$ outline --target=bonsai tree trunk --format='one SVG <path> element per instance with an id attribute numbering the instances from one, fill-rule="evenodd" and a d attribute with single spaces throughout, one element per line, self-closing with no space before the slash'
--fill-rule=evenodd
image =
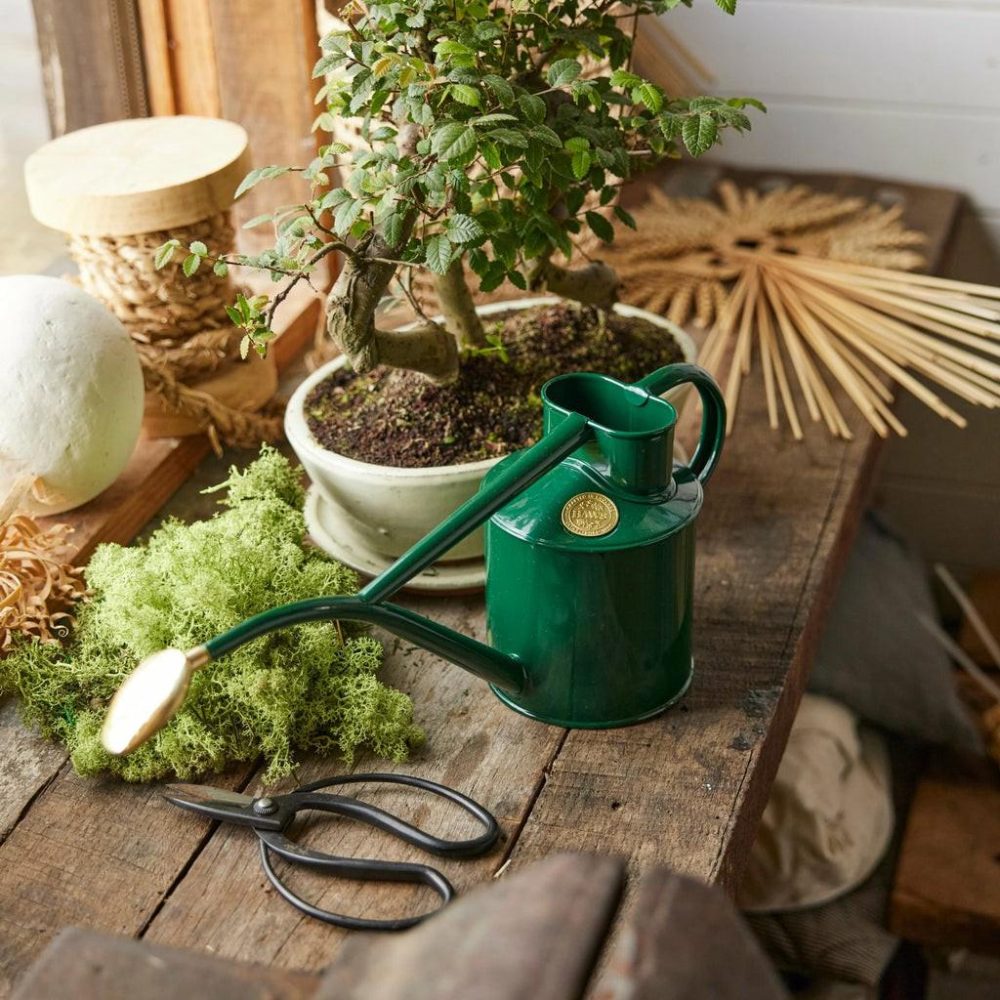
<path id="1" fill-rule="evenodd" d="M 610 309 L 618 299 L 619 279 L 614 269 L 600 261 L 594 261 L 584 267 L 572 269 L 563 268 L 546 257 L 538 260 L 528 276 L 528 286 L 531 291 L 547 290 L 557 295 L 606 310 Z"/>
<path id="2" fill-rule="evenodd" d="M 353 255 L 348 258 L 326 302 L 326 323 L 328 333 L 344 354 L 355 371 L 366 372 L 381 364 L 421 372 L 436 381 L 449 381 L 458 373 L 458 345 L 454 336 L 437 323 L 429 323 L 408 331 L 388 331 L 377 329 L 374 320 L 375 310 L 398 266 L 391 261 L 394 251 L 378 233 L 368 234 L 358 245 Z"/>
<path id="3" fill-rule="evenodd" d="M 477 347 L 486 345 L 485 334 L 482 322 L 477 312 L 467 283 L 461 258 L 457 258 L 450 266 L 446 273 L 435 277 L 435 286 L 441 310 L 448 328 L 457 338 L 460 344 Z"/>

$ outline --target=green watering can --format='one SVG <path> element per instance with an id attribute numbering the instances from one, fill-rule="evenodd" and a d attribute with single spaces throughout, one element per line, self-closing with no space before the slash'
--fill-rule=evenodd
<path id="1" fill-rule="evenodd" d="M 537 444 L 498 463 L 488 474 L 480 491 L 353 597 L 319 597 L 291 603 L 254 616 L 191 651 L 163 650 L 143 660 L 112 700 L 102 736 L 106 748 L 117 755 L 130 752 L 166 724 L 182 703 L 193 671 L 245 643 L 282 627 L 313 620 L 352 620 L 373 623 L 452 662 L 490 683 L 497 696 L 513 709 L 543 722 L 570 728 L 618 727 L 659 714 L 686 692 L 692 676 L 692 606 L 696 517 L 703 501 L 703 487 L 718 462 L 724 441 L 725 406 L 717 385 L 706 371 L 690 364 L 665 366 L 631 386 L 594 372 L 556 376 L 543 386 L 544 434 Z M 386 600 L 486 520 L 486 602 L 489 645 L 473 640 Z M 701 396 L 703 416 L 700 440 L 690 465 L 673 467 L 673 440 L 677 413 L 660 395 L 684 382 L 693 384 Z"/>

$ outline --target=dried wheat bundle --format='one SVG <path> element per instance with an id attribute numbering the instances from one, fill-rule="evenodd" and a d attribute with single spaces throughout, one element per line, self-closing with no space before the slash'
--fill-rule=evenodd
<path id="1" fill-rule="evenodd" d="M 757 359 L 763 374 L 770 425 L 777 430 L 781 408 L 796 440 L 803 437 L 797 394 L 813 421 L 823 421 L 834 436 L 850 438 L 852 434 L 830 387 L 837 382 L 880 436 L 907 431 L 889 407 L 894 398 L 885 381 L 887 375 L 947 420 L 964 427 L 965 419 L 924 383 L 930 380 L 970 403 L 991 408 L 1000 404 L 1000 362 L 1000 289 L 906 272 L 923 262 L 916 249 L 925 238 L 902 225 L 900 207 L 884 208 L 859 199 L 819 193 L 800 186 L 760 193 L 726 182 L 719 186 L 719 201 L 672 199 L 655 190 L 637 214 L 639 233 L 627 233 L 603 254 L 622 276 L 625 298 L 683 324 L 689 321 L 709 329 L 700 362 L 723 381 L 732 426 L 738 407 L 741 384 Z"/>
<path id="2" fill-rule="evenodd" d="M 66 636 L 73 623 L 72 608 L 86 593 L 81 570 L 66 563 L 63 554 L 69 529 L 65 524 L 42 529 L 30 516 L 14 514 L 7 516 L 0 510 L 0 654 L 9 647 L 15 634 L 32 637 L 44 642 L 58 641 Z"/>

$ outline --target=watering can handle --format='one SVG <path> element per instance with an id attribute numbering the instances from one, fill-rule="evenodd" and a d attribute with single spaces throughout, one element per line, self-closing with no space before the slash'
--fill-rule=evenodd
<path id="1" fill-rule="evenodd" d="M 713 473 L 721 455 L 725 438 L 726 416 L 725 402 L 717 384 L 709 373 L 694 364 L 673 364 L 661 368 L 634 384 L 657 397 L 679 384 L 690 383 L 695 386 L 701 398 L 703 414 L 700 438 L 694 455 L 688 467 L 701 483 L 705 484 Z"/>

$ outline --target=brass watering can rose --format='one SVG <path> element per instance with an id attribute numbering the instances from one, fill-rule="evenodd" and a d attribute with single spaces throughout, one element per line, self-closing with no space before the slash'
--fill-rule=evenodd
<path id="1" fill-rule="evenodd" d="M 176 649 L 164 649 L 145 658 L 128 677 L 113 697 L 102 731 L 102 744 L 113 755 L 125 755 L 134 750 L 167 724 L 180 707 L 186 696 L 192 674 L 211 660 L 206 647 L 200 646 L 186 652 Z"/>
<path id="2" fill-rule="evenodd" d="M 129 753 L 163 727 L 182 704 L 196 669 L 259 636 L 298 622 L 339 619 L 369 622 L 422 646 L 491 683 L 495 693 L 511 708 L 542 721 L 566 727 L 613 727 L 637 722 L 663 711 L 686 691 L 692 675 L 691 647 L 695 520 L 703 500 L 703 486 L 717 466 L 724 440 L 725 408 L 719 388 L 707 372 L 691 364 L 667 365 L 631 386 L 595 373 L 566 374 L 551 380 L 542 389 L 545 434 L 535 445 L 496 464 L 476 494 L 353 597 L 317 597 L 265 611 L 191 651 L 163 650 L 142 661 L 113 699 L 101 737 L 111 754 Z M 486 520 L 486 600 L 489 646 L 386 600 Z M 682 383 L 693 383 L 701 396 L 703 415 L 700 441 L 689 466 L 673 466 L 673 439 L 677 413 L 661 394 Z"/>

